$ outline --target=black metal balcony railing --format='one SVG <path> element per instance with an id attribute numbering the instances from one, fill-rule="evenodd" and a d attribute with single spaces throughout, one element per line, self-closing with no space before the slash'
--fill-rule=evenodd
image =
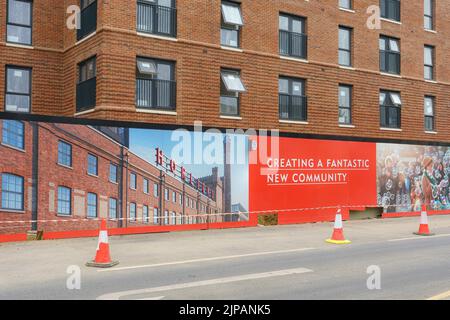
<path id="1" fill-rule="evenodd" d="M 97 25 L 97 1 L 95 1 L 81 11 L 80 24 L 81 22 L 80 29 L 77 30 L 77 40 L 79 40 L 83 38 L 93 32 L 96 31 Z"/>
<path id="2" fill-rule="evenodd" d="M 380 70 L 383 72 L 391 73 L 396 74 L 400 74 L 400 54 L 397 52 L 393 52 L 381 50 L 380 53 Z"/>
<path id="3" fill-rule="evenodd" d="M 137 30 L 142 32 L 165 36 L 176 37 L 176 26 L 177 10 L 174 8 L 164 6 L 160 6 L 139 1 L 137 4 Z"/>
<path id="4" fill-rule="evenodd" d="M 279 46 L 280 54 L 282 55 L 295 57 L 305 59 L 307 58 L 307 35 L 299 33 L 291 32 L 280 30 L 279 35 Z"/>
<path id="5" fill-rule="evenodd" d="M 381 127 L 386 128 L 392 128 L 396 129 L 401 128 L 401 109 L 400 107 L 392 106 L 382 106 L 384 105 L 380 106 L 380 123 Z"/>
<path id="6" fill-rule="evenodd" d="M 306 121 L 307 121 L 307 96 L 296 96 L 284 94 L 279 94 L 279 115 L 281 120 Z"/>
<path id="7" fill-rule="evenodd" d="M 77 83 L 76 100 L 76 108 L 77 112 L 81 112 L 90 109 L 94 108 L 96 104 L 96 79 L 95 77 L 85 81 L 78 84 Z"/>
<path id="8" fill-rule="evenodd" d="M 173 111 L 176 109 L 176 81 L 149 79 L 136 79 L 136 106 L 139 108 L 149 108 Z"/>

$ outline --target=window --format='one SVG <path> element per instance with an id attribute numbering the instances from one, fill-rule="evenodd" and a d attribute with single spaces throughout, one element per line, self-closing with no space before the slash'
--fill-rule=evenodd
<path id="1" fill-rule="evenodd" d="M 400 21 L 400 0 L 380 0 L 381 17 L 387 19 L 398 21 Z"/>
<path id="2" fill-rule="evenodd" d="M 19 149 L 24 150 L 24 125 L 21 121 L 11 120 L 3 120 L 2 137 L 2 144 L 10 146 Z"/>
<path id="3" fill-rule="evenodd" d="M 307 99 L 305 95 L 305 80 L 295 78 L 279 77 L 279 116 L 281 120 L 307 121 Z"/>
<path id="4" fill-rule="evenodd" d="M 93 193 L 88 193 L 87 198 L 87 217 L 90 218 L 97 218 L 97 194 Z"/>
<path id="5" fill-rule="evenodd" d="M 159 195 L 159 189 L 158 184 L 154 183 L 153 188 L 153 193 L 154 197 L 158 197 Z"/>
<path id="6" fill-rule="evenodd" d="M 177 213 L 173 212 L 171 214 L 171 223 L 172 225 L 176 225 L 176 214 Z"/>
<path id="7" fill-rule="evenodd" d="M 113 198 L 109 198 L 109 218 L 112 219 L 117 219 L 117 199 Z"/>
<path id="8" fill-rule="evenodd" d="M 30 112 L 31 106 L 31 69 L 19 67 L 7 66 L 6 69 L 6 88 L 5 111 L 14 112 Z"/>
<path id="9" fill-rule="evenodd" d="M 98 158 L 95 156 L 91 154 L 88 154 L 88 174 L 96 176 L 98 176 Z"/>
<path id="10" fill-rule="evenodd" d="M 172 37 L 176 37 L 176 31 L 177 23 L 176 25 L 177 12 L 175 6 L 175 0 L 137 0 L 137 30 L 140 32 Z"/>
<path id="11" fill-rule="evenodd" d="M 176 109 L 176 93 L 175 70 L 175 63 L 167 61 L 143 58 L 137 58 L 136 73 L 136 105 L 138 108 L 151 109 L 156 109 L 172 111 Z"/>
<path id="12" fill-rule="evenodd" d="M 343 26 L 339 27 L 339 65 L 346 66 L 351 66 L 352 64 L 351 50 L 352 36 L 352 28 L 342 27 Z"/>
<path id="13" fill-rule="evenodd" d="M 57 213 L 60 215 L 71 215 L 71 189 L 63 186 L 59 186 L 58 189 L 58 197 L 57 202 L 58 200 L 57 207 Z"/>
<path id="14" fill-rule="evenodd" d="M 425 125 L 425 130 L 430 132 L 435 131 L 435 124 L 434 103 L 434 97 L 429 96 L 425 96 L 424 101 L 424 105 Z"/>
<path id="15" fill-rule="evenodd" d="M 176 193 L 174 190 L 172 193 L 172 202 L 175 203 L 176 203 Z"/>
<path id="16" fill-rule="evenodd" d="M 165 194 L 164 192 L 165 196 L 166 197 L 164 197 L 166 201 L 167 201 L 171 200 L 169 198 L 169 190 L 167 189 L 165 189 Z"/>
<path id="17" fill-rule="evenodd" d="M 401 129 L 401 109 L 402 103 L 400 93 L 396 92 L 386 91 L 380 91 L 380 124 L 382 128 L 390 128 Z"/>
<path id="18" fill-rule="evenodd" d="M 349 10 L 352 9 L 352 0 L 339 0 L 339 6 L 340 8 L 349 9 Z"/>
<path id="19" fill-rule="evenodd" d="M 168 210 L 165 210 L 164 215 L 164 224 L 167 225 L 169 224 L 169 214 Z"/>
<path id="20" fill-rule="evenodd" d="M 434 30 L 434 9 L 435 7 L 434 0 L 424 0 L 424 28 L 428 30 Z"/>
<path id="21" fill-rule="evenodd" d="M 138 189 L 137 188 L 137 177 L 135 173 L 131 172 L 130 175 L 130 188 L 134 190 Z"/>
<path id="22" fill-rule="evenodd" d="M 80 0 L 80 6 L 81 10 L 80 15 L 80 26 L 81 28 L 77 30 L 77 40 L 80 40 L 90 34 L 96 31 L 97 25 L 97 0 Z"/>
<path id="23" fill-rule="evenodd" d="M 435 76 L 434 75 L 434 47 L 430 46 L 425 46 L 424 49 L 424 78 L 427 80 L 434 80 Z"/>
<path id="24" fill-rule="evenodd" d="M 7 10 L 8 14 L 7 19 L 7 42 L 28 45 L 32 45 L 32 18 L 33 4 L 32 0 L 8 0 L 8 5 Z"/>
<path id="25" fill-rule="evenodd" d="M 148 179 L 145 179 L 144 177 L 143 182 L 143 192 L 147 194 L 149 194 L 149 183 Z"/>
<path id="26" fill-rule="evenodd" d="M 183 197 L 181 193 L 179 196 L 179 203 L 182 207 L 183 205 Z"/>
<path id="27" fill-rule="evenodd" d="M 77 112 L 81 112 L 95 107 L 96 103 L 96 56 L 89 59 L 78 64 L 78 74 L 77 95 L 76 100 Z"/>
<path id="28" fill-rule="evenodd" d="M 305 59 L 307 58 L 307 37 L 305 31 L 305 19 L 300 17 L 292 16 L 290 15 L 280 14 L 279 19 L 279 50 L 281 55 L 286 56 L 290 56 Z"/>
<path id="29" fill-rule="evenodd" d="M 154 208 L 153 211 L 153 224 L 159 224 L 159 219 L 158 214 L 159 216 L 158 212 L 158 208 Z"/>
<path id="30" fill-rule="evenodd" d="M 72 146 L 66 142 L 60 141 L 58 143 L 58 164 L 70 167 L 72 166 Z"/>
<path id="31" fill-rule="evenodd" d="M 147 205 L 143 205 L 143 223 L 148 223 L 149 221 L 149 216 L 148 207 Z"/>
<path id="32" fill-rule="evenodd" d="M 226 46 L 238 48 L 240 45 L 240 30 L 243 25 L 243 20 L 240 5 L 237 3 L 222 1 L 221 8 L 222 13 L 221 28 L 221 45 Z"/>
<path id="33" fill-rule="evenodd" d="M 352 123 L 351 109 L 352 101 L 352 87 L 348 85 L 339 85 L 339 123 L 342 124 L 348 124 L 348 125 Z"/>
<path id="34" fill-rule="evenodd" d="M 14 210 L 18 210 L 20 211 L 24 210 L 24 181 L 23 177 L 7 173 L 4 173 L 1 175 L 2 179 L 2 209 Z"/>
<path id="35" fill-rule="evenodd" d="M 136 203 L 130 203 L 129 208 L 129 213 L 130 221 L 136 221 Z"/>
<path id="36" fill-rule="evenodd" d="M 384 36 L 380 36 L 380 71 L 389 73 L 394 74 L 400 74 L 400 52 L 399 41 L 400 40 Z"/>
<path id="37" fill-rule="evenodd" d="M 222 69 L 221 74 L 221 95 L 220 99 L 221 107 L 221 114 L 229 116 L 238 116 L 240 112 L 239 107 L 239 94 L 246 91 L 245 87 L 241 79 L 239 71 Z"/>
<path id="38" fill-rule="evenodd" d="M 109 178 L 110 182 L 116 183 L 118 182 L 118 178 L 117 173 L 118 173 L 118 169 L 117 165 L 111 163 L 110 166 L 110 173 Z"/>

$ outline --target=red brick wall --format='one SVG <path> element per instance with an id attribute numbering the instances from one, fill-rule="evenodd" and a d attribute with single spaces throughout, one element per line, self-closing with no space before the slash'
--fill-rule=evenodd
<path id="1" fill-rule="evenodd" d="M 33 66 L 33 113 L 73 115 L 75 111 L 76 63 L 97 54 L 98 75 L 97 80 L 97 107 L 95 112 L 83 116 L 88 117 L 139 121 L 148 123 L 193 124 L 194 120 L 201 120 L 208 126 L 252 128 L 278 128 L 283 131 L 350 136 L 450 142 L 450 128 L 447 124 L 450 99 L 450 67 L 447 62 L 450 57 L 450 3 L 437 0 L 436 33 L 423 31 L 423 1 L 402 1 L 402 24 L 382 22 L 382 30 L 370 30 L 366 28 L 367 7 L 378 2 L 369 0 L 355 1 L 355 13 L 338 10 L 338 0 L 319 0 L 301 1 L 281 0 L 275 1 L 241 0 L 245 25 L 242 31 L 242 53 L 220 49 L 220 0 L 178 0 L 178 38 L 176 42 L 145 37 L 136 35 L 136 1 L 109 0 L 99 2 L 97 35 L 75 46 L 74 32 L 57 25 L 66 10 L 59 5 L 50 13 L 35 9 L 36 22 L 45 15 L 56 15 L 42 26 L 36 25 L 33 34 L 46 33 L 35 37 L 36 46 L 51 46 L 47 49 L 28 50 L 6 47 L 0 42 L 0 53 L 5 53 L 5 62 Z M 172 116 L 135 112 L 135 56 L 146 56 L 176 61 L 177 99 L 177 116 Z M 277 82 L 280 75 L 307 78 L 307 85 L 309 125 L 279 123 Z M 280 59 L 278 53 L 278 15 L 279 11 L 307 17 L 309 64 Z M 219 118 L 220 67 L 232 67 L 242 70 L 242 78 L 248 90 L 241 98 L 241 120 L 228 120 Z M 401 91 L 403 103 L 402 132 L 387 132 L 379 129 L 378 93 L 381 88 Z M 378 41 L 380 33 L 401 38 L 402 78 L 379 75 Z M 355 128 L 342 128 L 338 127 L 337 88 L 340 82 L 354 85 L 353 116 Z M 353 58 L 355 70 L 348 70 L 337 67 L 337 31 L 340 24 L 354 28 Z M 436 123 L 438 134 L 432 135 L 424 133 L 423 114 L 423 95 L 436 95 Z M 437 84 L 423 81 L 423 48 L 425 44 L 436 46 L 436 60 Z M 0 88 L 4 85 L 4 67 L 0 70 Z M 0 39 L 5 39 L 4 22 L 0 27 Z M 53 5 L 58 2 L 46 0 L 42 4 Z M 0 95 L 0 106 L 4 105 L 3 95 Z M 65 0 L 65 6 L 75 1 Z M 1 0 L 0 4 L 5 8 L 5 0 Z M 54 54 L 50 49 L 58 49 Z"/>

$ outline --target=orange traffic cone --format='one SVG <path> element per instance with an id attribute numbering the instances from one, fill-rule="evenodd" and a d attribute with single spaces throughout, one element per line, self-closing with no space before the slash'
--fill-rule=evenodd
<path id="1" fill-rule="evenodd" d="M 326 242 L 334 244 L 349 244 L 352 242 L 350 241 L 345 239 L 343 231 L 343 227 L 341 209 L 338 209 L 335 220 L 334 229 L 331 239 L 327 239 Z"/>
<path id="2" fill-rule="evenodd" d="M 427 210 L 425 205 L 423 205 L 421 214 L 419 231 L 418 232 L 414 232 L 414 234 L 424 236 L 433 236 L 434 234 L 430 232 L 429 227 Z"/>
<path id="3" fill-rule="evenodd" d="M 110 255 L 108 237 L 108 233 L 107 229 L 106 220 L 102 218 L 101 225 L 99 235 L 97 250 L 96 255 L 94 261 L 86 263 L 86 266 L 91 267 L 107 268 L 112 267 L 118 264 L 118 261 L 112 261 Z"/>

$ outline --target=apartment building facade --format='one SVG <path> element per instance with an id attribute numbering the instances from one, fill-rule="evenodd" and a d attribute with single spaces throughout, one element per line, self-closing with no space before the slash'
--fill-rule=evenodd
<path id="1" fill-rule="evenodd" d="M 223 213 L 223 183 L 217 168 L 213 169 L 211 175 L 194 180 L 201 188 L 172 174 L 165 164 L 158 166 L 156 158 L 153 164 L 132 152 L 127 146 L 116 141 L 103 129 L 82 125 L 22 121 L 14 120 L 0 120 L 0 149 L 0 219 L 1 223 L 0 234 L 22 233 L 31 230 L 37 230 L 46 232 L 78 230 L 96 230 L 99 218 L 107 219 L 110 228 L 129 228 L 143 226 L 167 226 L 189 224 L 223 222 L 222 216 L 215 213 Z"/>
<path id="2" fill-rule="evenodd" d="M 0 107 L 5 111 L 145 122 L 149 123 L 191 125 L 197 120 L 210 127 L 273 128 L 296 133 L 449 143 L 448 108 L 450 101 L 450 36 L 450 5 L 447 1 L 425 0 L 410 1 L 390 0 L 261 1 L 257 0 L 224 1 L 216 0 L 150 0 L 122 1 L 68 0 L 62 1 L 2 0 L 0 15 L 0 52 L 3 58 L 0 73 L 0 86 L 5 88 L 5 94 L 0 96 Z M 81 29 L 71 30 L 66 27 L 67 11 L 71 4 L 81 7 Z M 379 8 L 381 16 L 381 29 L 369 27 L 373 14 Z"/>

